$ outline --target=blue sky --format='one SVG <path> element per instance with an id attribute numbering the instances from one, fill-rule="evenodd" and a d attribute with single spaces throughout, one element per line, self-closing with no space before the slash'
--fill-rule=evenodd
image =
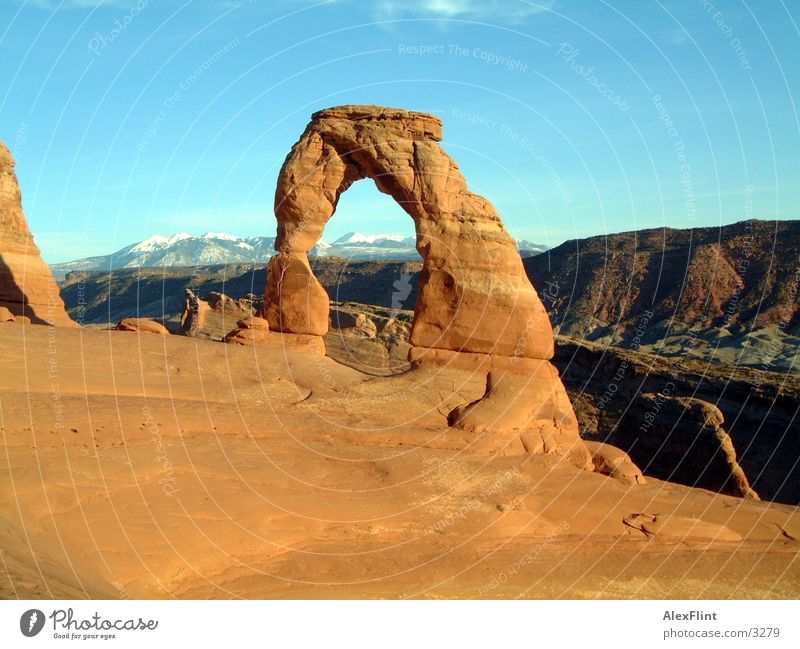
<path id="1" fill-rule="evenodd" d="M 525 2 L 521 0 L 230 1 L 190 0 L 4 0 L 0 7 L 0 135 L 15 154 L 27 217 L 47 261 L 53 263 L 113 250 L 156 233 L 224 231 L 243 236 L 274 234 L 273 196 L 279 167 L 315 109 L 356 102 L 434 112 L 444 120 L 444 147 L 457 160 L 471 187 L 494 202 L 514 236 L 554 246 L 570 238 L 652 227 L 716 226 L 748 218 L 798 219 L 800 143 L 799 115 L 800 11 L 795 3 L 692 0 L 665 2 Z M 345 193 L 324 237 L 331 241 L 347 231 L 413 233 L 411 219 L 365 179 Z"/>

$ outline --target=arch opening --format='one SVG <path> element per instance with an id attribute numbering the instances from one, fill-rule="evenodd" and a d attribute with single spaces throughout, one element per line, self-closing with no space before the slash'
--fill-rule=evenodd
<path id="1" fill-rule="evenodd" d="M 336 361 L 373 376 L 390 376 L 408 371 L 409 340 L 417 296 L 418 280 L 422 260 L 416 248 L 416 231 L 408 213 L 389 195 L 381 192 L 372 178 L 365 178 L 354 183 L 339 195 L 333 214 L 325 226 L 322 239 L 309 256 L 311 270 L 324 286 L 329 296 L 329 332 L 324 337 L 326 354 Z"/>

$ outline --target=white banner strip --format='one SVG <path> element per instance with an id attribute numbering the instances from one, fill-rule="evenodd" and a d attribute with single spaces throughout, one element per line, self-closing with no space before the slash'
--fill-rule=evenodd
<path id="1" fill-rule="evenodd" d="M 35 647 L 101 644 L 116 647 L 172 647 L 181 646 L 264 647 L 364 648 L 454 647 L 463 648 L 575 646 L 581 641 L 592 647 L 649 646 L 660 644 L 671 646 L 697 646 L 800 647 L 800 603 L 781 601 L 305 601 L 12 601 L 0 602 L 0 647 Z"/>

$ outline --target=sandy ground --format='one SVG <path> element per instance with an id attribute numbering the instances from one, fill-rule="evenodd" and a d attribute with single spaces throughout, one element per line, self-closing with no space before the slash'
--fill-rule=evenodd
<path id="1" fill-rule="evenodd" d="M 793 507 L 748 501 L 650 479 L 644 486 L 628 486 L 604 476 L 575 469 L 551 456 L 488 457 L 470 451 L 470 441 L 447 429 L 446 414 L 454 406 L 477 398 L 483 391 L 483 378 L 456 372 L 411 372 L 395 377 L 373 377 L 333 361 L 281 349 L 245 348 L 208 341 L 122 332 L 0 325 L 0 559 L 0 596 L 7 598 L 519 598 L 797 598 L 800 594 L 800 516 Z M 687 517 L 729 528 L 728 540 L 707 540 L 700 532 L 681 538 L 647 535 L 622 523 L 632 512 Z"/>

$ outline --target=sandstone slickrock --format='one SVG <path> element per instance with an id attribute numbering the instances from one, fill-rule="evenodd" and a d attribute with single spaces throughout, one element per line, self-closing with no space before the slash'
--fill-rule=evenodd
<path id="1" fill-rule="evenodd" d="M 169 330 L 160 323 L 152 319 L 140 318 L 126 318 L 119 322 L 115 329 L 122 331 L 140 332 L 161 335 L 170 335 Z"/>
<path id="2" fill-rule="evenodd" d="M 624 524 L 633 529 L 638 530 L 648 538 L 654 537 L 660 541 L 676 543 L 689 542 L 738 542 L 742 540 L 742 536 L 726 526 L 690 517 L 640 513 L 633 513 L 623 518 Z"/>
<path id="3" fill-rule="evenodd" d="M 696 398 L 666 396 L 662 394 L 645 393 L 633 401 L 620 421 L 613 436 L 614 442 L 627 450 L 631 457 L 649 475 L 663 479 L 752 499 L 759 499 L 737 461 L 736 454 L 732 441 L 723 427 L 724 416 L 716 406 Z"/>
<path id="4" fill-rule="evenodd" d="M 269 334 L 269 330 L 246 326 L 238 326 L 223 337 L 222 342 L 247 346 L 264 344 L 265 345 L 269 344 L 271 338 Z"/>
<path id="5" fill-rule="evenodd" d="M 223 342 L 236 345 L 249 346 L 272 347 L 278 349 L 285 349 L 291 351 L 300 351 L 319 356 L 324 356 L 326 352 L 324 341 L 320 337 L 306 334 L 276 333 L 263 329 L 240 327 L 230 332 L 223 338 Z"/>
<path id="6" fill-rule="evenodd" d="M 0 326 L 0 373 L 7 472 L 2 493 L 0 525 L 5 565 L 0 597 L 114 598 L 122 595 L 140 598 L 403 598 L 414 592 L 437 598 L 610 597 L 686 598 L 769 597 L 796 600 L 800 594 L 800 569 L 797 558 L 800 518 L 795 507 L 734 499 L 656 480 L 635 488 L 623 488 L 614 480 L 578 471 L 549 455 L 487 459 L 435 438 L 462 433 L 444 428 L 435 407 L 452 388 L 453 375 L 408 371 L 403 377 L 375 380 L 324 357 L 228 345 L 178 336 L 140 335 L 86 329 L 59 331 L 59 380 L 64 409 L 53 410 L 48 345 L 51 328 Z M 631 511 L 690 518 L 725 526 L 742 537 L 740 542 L 707 543 L 704 539 L 672 544 L 667 528 L 651 538 L 621 521 Z M 153 438 L 157 427 L 158 443 L 172 464 L 166 470 Z M 130 550 L 126 547 L 146 548 L 146 563 Z M 99 545 L 87 549 L 87 529 Z M 470 395 L 480 393 L 480 381 L 472 381 Z M 35 554 L 26 540 L 35 531 Z M 399 398 L 384 399 L 389 387 Z M 64 434 L 47 434 L 63 426 Z"/>
<path id="7" fill-rule="evenodd" d="M 584 444 L 577 434 L 577 421 L 566 393 L 558 378 L 558 374 L 554 367 L 544 359 L 535 363 L 526 364 L 529 373 L 522 375 L 515 372 L 495 370 L 488 373 L 486 391 L 483 397 L 476 401 L 456 408 L 450 414 L 450 425 L 473 432 L 517 433 L 526 452 L 536 454 L 552 454 L 567 455 L 573 464 L 582 468 L 592 469 L 591 457 Z"/>
<path id="8" fill-rule="evenodd" d="M 263 310 L 272 330 L 288 333 L 324 336 L 329 328 L 329 297 L 309 266 L 308 253 L 319 240 L 343 193 L 356 181 L 371 178 L 380 191 L 393 197 L 415 222 L 418 250 L 423 259 L 412 330 L 409 359 L 416 368 L 449 358 L 450 353 L 464 354 L 457 364 L 473 362 L 487 371 L 487 389 L 483 399 L 456 409 L 450 416 L 451 426 L 477 433 L 493 431 L 514 436 L 530 452 L 550 452 L 569 456 L 580 466 L 591 466 L 591 460 L 578 435 L 577 422 L 557 372 L 548 362 L 553 355 L 553 332 L 546 312 L 527 276 L 515 244 L 489 200 L 471 192 L 455 161 L 441 148 L 442 122 L 434 115 L 376 106 L 341 106 L 317 112 L 285 160 L 279 176 L 275 202 L 278 231 L 275 256 L 269 264 Z M 488 373 L 495 359 L 505 359 L 502 373 Z M 515 364 L 516 359 L 535 362 L 534 375 L 527 373 L 528 363 Z"/>
<path id="9" fill-rule="evenodd" d="M 15 160 L 4 143 L 0 142 L 0 306 L 6 307 L 12 314 L 29 318 L 31 323 L 73 327 L 78 326 L 68 316 L 52 273 L 41 257 L 40 252 L 33 239 L 22 209 L 21 193 L 15 172 Z"/>

